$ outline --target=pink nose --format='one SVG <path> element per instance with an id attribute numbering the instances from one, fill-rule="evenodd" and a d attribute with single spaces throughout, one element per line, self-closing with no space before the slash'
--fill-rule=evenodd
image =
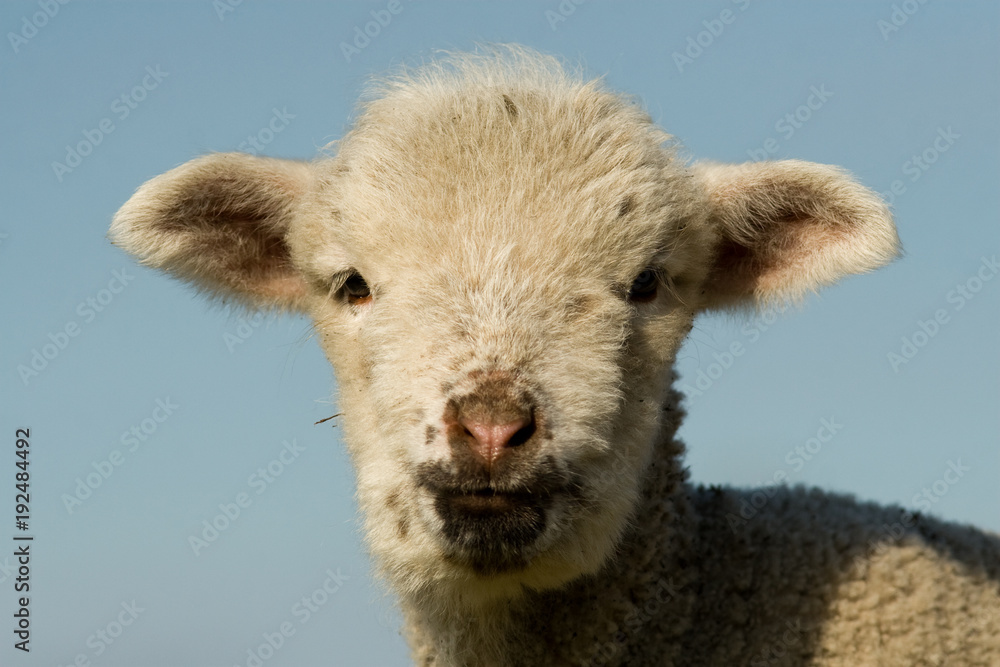
<path id="1" fill-rule="evenodd" d="M 508 449 L 521 444 L 529 438 L 533 429 L 533 423 L 530 418 L 517 420 L 502 424 L 497 424 L 460 417 L 459 422 L 472 437 L 472 441 L 468 445 L 490 465 Z"/>

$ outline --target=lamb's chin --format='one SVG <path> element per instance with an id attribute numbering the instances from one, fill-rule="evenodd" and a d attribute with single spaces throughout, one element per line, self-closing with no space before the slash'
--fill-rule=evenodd
<path id="1" fill-rule="evenodd" d="M 445 560 L 438 562 L 437 577 L 422 577 L 420 590 L 413 591 L 416 597 L 427 599 L 444 599 L 464 607 L 481 607 L 522 598 L 530 592 L 558 589 L 585 574 L 578 564 L 567 559 L 557 552 L 551 551 L 538 554 L 528 565 L 519 570 L 486 575 L 478 573 L 470 567 Z"/>

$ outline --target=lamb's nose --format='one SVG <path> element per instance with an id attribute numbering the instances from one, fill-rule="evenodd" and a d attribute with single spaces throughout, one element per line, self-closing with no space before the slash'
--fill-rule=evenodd
<path id="1" fill-rule="evenodd" d="M 490 465 L 509 450 L 526 442 L 534 434 L 535 426 L 533 417 L 530 415 L 499 424 L 488 421 L 462 417 L 459 422 L 469 435 L 468 442 L 471 449 Z"/>

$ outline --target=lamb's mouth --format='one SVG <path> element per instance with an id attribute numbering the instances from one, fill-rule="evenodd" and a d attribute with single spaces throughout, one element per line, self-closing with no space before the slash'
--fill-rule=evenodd
<path id="1" fill-rule="evenodd" d="M 532 546 L 544 532 L 547 524 L 547 515 L 553 500 L 552 493 L 536 494 L 517 492 L 501 492 L 487 488 L 471 492 L 458 492 L 440 491 L 435 494 L 434 507 L 443 524 L 442 532 L 449 545 L 449 558 L 469 566 L 480 575 L 490 575 L 519 570 L 527 566 Z"/>
<path id="2" fill-rule="evenodd" d="M 494 513 L 513 511 L 523 507 L 537 503 L 538 497 L 529 493 L 517 492 L 505 492 L 490 488 L 486 488 L 468 492 L 439 492 L 439 499 L 443 498 L 448 503 L 456 510 L 470 515 Z"/>
<path id="3" fill-rule="evenodd" d="M 551 523 L 552 512 L 580 500 L 581 486 L 576 475 L 558 466 L 551 456 L 532 462 L 525 461 L 490 471 L 477 467 L 457 467 L 445 462 L 425 462 L 414 469 L 416 484 L 430 496 L 435 513 L 440 521 L 438 528 L 449 560 L 470 568 L 478 574 L 487 576 L 524 569 L 538 550 L 537 543 Z"/>

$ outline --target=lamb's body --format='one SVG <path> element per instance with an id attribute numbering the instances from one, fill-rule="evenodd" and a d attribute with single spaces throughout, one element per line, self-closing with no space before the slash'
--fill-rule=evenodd
<path id="1" fill-rule="evenodd" d="M 200 158 L 146 183 L 117 215 L 111 231 L 118 242 L 150 263 L 216 293 L 250 304 L 308 311 L 339 380 L 343 433 L 355 464 L 370 548 L 400 599 L 415 656 L 421 665 L 830 665 L 1000 665 L 1000 541 L 983 533 L 815 492 L 782 489 L 761 506 L 759 495 L 746 498 L 758 513 L 745 519 L 739 491 L 689 487 L 674 437 L 681 413 L 672 385 L 672 362 L 697 313 L 797 298 L 849 274 L 872 270 L 896 256 L 898 242 L 890 214 L 879 198 L 837 168 L 796 161 L 734 165 L 683 165 L 649 118 L 630 102 L 564 73 L 554 60 L 514 48 L 483 56 L 461 56 L 390 80 L 368 104 L 334 156 L 308 163 L 226 154 Z"/>
<path id="2" fill-rule="evenodd" d="M 1000 538 L 973 529 L 815 489 L 780 487 L 764 490 L 692 486 L 680 464 L 684 447 L 667 431 L 645 480 L 643 498 L 619 552 L 599 574 L 582 578 L 560 590 L 527 594 L 513 605 L 500 605 L 477 614 L 424 599 L 428 606 L 409 615 L 408 629 L 418 665 L 548 665 L 730 667 L 919 667 L 941 665 L 996 667 L 1000 650 Z M 434 618 L 441 627 L 425 632 L 421 625 Z M 679 417 L 676 404 L 668 410 Z"/>

